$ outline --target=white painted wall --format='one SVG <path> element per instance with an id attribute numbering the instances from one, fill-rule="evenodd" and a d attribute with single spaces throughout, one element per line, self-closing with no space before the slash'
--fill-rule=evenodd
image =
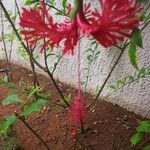
<path id="1" fill-rule="evenodd" d="M 119 105 L 124 108 L 144 116 L 150 111 L 150 78 L 148 77 L 147 77 L 139 83 L 131 84 L 126 86 L 122 89 L 121 89 L 116 93 L 112 96 L 107 99 L 107 100 L 111 102 Z M 91 70 L 91 76 L 90 80 L 88 84 L 88 89 L 92 94 L 96 94 L 96 87 L 101 85 L 105 79 L 110 69 L 114 63 L 116 59 L 119 54 L 118 50 L 113 48 L 109 49 L 105 49 L 99 45 L 99 49 L 101 52 L 96 62 L 92 65 Z M 61 61 L 55 73 L 55 77 L 57 80 L 57 78 L 61 81 L 70 85 L 76 86 L 77 76 L 76 78 L 77 60 L 76 53 L 74 56 L 68 55 L 65 56 Z M 141 67 L 146 67 L 150 66 L 150 45 L 149 47 L 150 41 L 150 25 L 144 30 L 143 34 L 144 38 L 144 49 L 139 49 L 138 53 L 139 65 Z M 127 74 L 129 73 L 133 73 L 136 71 L 129 63 L 127 53 L 125 53 L 122 57 L 119 63 L 115 69 L 109 82 L 116 81 L 116 80 L 121 78 Z M 18 46 L 18 42 L 15 42 L 14 49 L 12 56 L 12 60 L 24 66 L 29 67 L 28 61 L 27 60 L 22 58 L 18 55 L 16 50 Z M 83 39 L 81 44 L 82 48 L 82 53 L 81 68 L 85 68 L 87 64 L 85 60 L 85 50 L 90 47 L 89 46 L 89 42 L 87 39 Z M 5 6 L 9 9 L 13 9 L 13 1 L 3 1 L 5 2 Z M 110 90 L 106 87 L 104 90 L 102 95 L 105 96 Z M 51 59 L 49 62 L 49 66 L 51 67 L 53 66 L 53 62 L 55 62 L 55 59 Z M 85 71 L 82 71 L 82 82 L 84 79 L 86 74 Z M 3 52 L 0 49 L 0 58 L 4 58 Z M 20 6 L 24 5 L 23 4 L 22 0 L 18 0 Z M 41 64 L 43 63 L 42 58 L 39 59 L 39 60 Z M 95 1 L 95 6 L 97 6 L 97 1 Z M 8 30 L 6 25 L 5 24 L 6 31 Z M 150 113 L 149 112 L 148 117 L 150 117 Z M 1 45 L 3 43 L 0 43 L 0 47 Z"/>

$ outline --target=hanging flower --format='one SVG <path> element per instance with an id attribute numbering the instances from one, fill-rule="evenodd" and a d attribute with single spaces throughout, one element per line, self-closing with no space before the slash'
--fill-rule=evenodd
<path id="1" fill-rule="evenodd" d="M 74 48 L 76 46 L 78 39 L 78 29 L 82 29 L 86 33 L 93 36 L 99 43 L 105 47 L 108 47 L 114 45 L 120 41 L 123 41 L 125 37 L 130 37 L 133 29 L 139 25 L 139 20 L 137 17 L 137 15 L 141 9 L 140 5 L 134 2 L 134 0 L 123 0 L 125 1 L 117 0 L 99 0 L 101 7 L 101 11 L 96 10 L 92 11 L 90 8 L 90 3 L 83 6 L 83 0 L 80 0 L 79 8 L 73 20 L 67 17 L 64 22 L 60 23 L 54 23 L 52 16 L 49 15 L 45 4 L 42 0 L 39 9 L 33 8 L 28 9 L 24 8 L 20 20 L 20 25 L 24 29 L 20 32 L 25 36 L 25 40 L 29 43 L 30 49 L 35 45 L 37 41 L 45 39 L 44 44 L 41 44 L 41 53 L 45 47 L 59 45 L 62 40 L 64 44 L 63 53 L 69 53 L 73 54 Z M 71 5 L 67 5 L 68 14 L 71 10 Z"/>
<path id="2" fill-rule="evenodd" d="M 61 40 L 60 34 L 57 30 L 57 23 L 54 23 L 53 20 L 52 16 L 49 15 L 44 2 L 43 1 L 38 9 L 34 8 L 30 8 L 29 10 L 25 8 L 23 8 L 23 10 L 22 14 L 20 18 L 20 23 L 19 23 L 23 28 L 24 29 L 20 32 L 25 36 L 25 40 L 29 43 L 30 48 L 31 48 L 35 45 L 37 41 L 46 39 L 45 40 L 44 44 L 41 45 L 41 52 L 42 52 L 44 48 L 48 47 L 49 44 L 51 46 L 58 45 Z M 43 44 L 43 41 L 42 42 Z"/>
<path id="3" fill-rule="evenodd" d="M 59 23 L 58 28 L 60 29 L 58 29 L 62 37 L 61 37 L 63 42 L 64 42 L 63 54 L 67 53 L 71 53 L 73 56 L 74 51 L 74 47 L 77 45 L 78 39 L 78 30 L 76 24 L 76 20 L 71 21 L 71 20 L 67 18 L 63 23 Z"/>
<path id="4" fill-rule="evenodd" d="M 63 53 L 70 52 L 73 54 L 73 51 L 74 47 L 77 43 L 78 36 L 77 33 L 77 29 L 75 24 L 74 21 L 69 21 L 71 20 L 67 19 L 62 23 L 54 23 L 52 16 L 49 15 L 45 4 L 42 0 L 40 7 L 38 9 L 34 8 L 30 8 L 29 10 L 25 8 L 23 8 L 23 10 L 22 14 L 20 18 L 20 23 L 19 23 L 23 28 L 21 32 L 25 37 L 25 39 L 31 48 L 33 48 L 33 47 L 38 41 L 43 40 L 41 46 L 41 53 L 46 47 L 50 46 L 54 46 L 59 45 L 62 40 L 64 42 L 64 46 Z M 45 38 L 45 42 L 43 42 L 44 40 Z"/>
<path id="5" fill-rule="evenodd" d="M 123 41 L 125 37 L 129 37 L 128 38 L 131 36 L 131 32 L 134 28 L 138 26 L 140 21 L 137 16 L 141 9 L 141 6 L 138 4 L 133 1 L 135 0 L 99 0 L 101 7 L 101 11 L 96 10 L 92 12 L 92 16 L 88 19 L 89 18 L 83 20 L 83 18 L 80 14 L 78 17 L 78 19 L 79 27 L 86 32 L 91 34 L 99 43 L 105 47 L 109 47 L 114 45 L 118 43 L 119 41 Z"/>
<path id="6" fill-rule="evenodd" d="M 64 46 L 63 50 L 63 54 L 68 53 L 74 54 L 74 48 L 77 44 L 78 38 L 78 27 L 77 16 L 80 14 L 84 19 L 85 17 L 84 15 L 88 16 L 92 15 L 90 13 L 90 4 L 86 5 L 84 5 L 84 10 L 85 14 L 82 13 L 82 9 L 80 6 L 80 8 L 77 14 L 79 14 L 72 19 L 74 20 L 72 20 L 68 17 L 66 17 L 65 21 L 61 23 L 55 23 L 53 19 L 53 17 L 48 14 L 48 10 L 46 7 L 45 3 L 42 1 L 41 0 L 41 4 L 38 9 L 36 8 L 31 8 L 29 9 L 23 8 L 23 10 L 22 14 L 20 18 L 20 23 L 19 23 L 23 28 L 21 32 L 25 37 L 25 39 L 31 48 L 33 48 L 36 43 L 41 40 L 44 40 L 45 38 L 45 42 L 42 41 L 41 48 L 41 53 L 46 47 L 51 46 L 56 46 L 63 42 Z M 68 14 L 70 13 L 71 9 L 71 5 L 67 5 Z"/>
<path id="7" fill-rule="evenodd" d="M 81 17 L 85 18 L 85 16 L 89 16 L 91 11 L 90 10 L 90 4 L 87 5 L 85 4 L 82 11 L 82 4 L 84 4 L 80 2 L 80 6 L 79 6 L 77 14 L 73 19 L 74 20 L 70 20 L 72 19 L 67 17 L 65 21 L 63 23 L 59 23 L 59 30 L 63 36 L 62 39 L 63 41 L 64 39 L 64 45 L 63 54 L 68 53 L 74 54 L 74 49 L 77 44 L 77 43 L 79 39 L 78 30 L 80 29 L 79 26 L 77 18 L 78 14 L 82 14 L 79 16 L 83 16 Z M 67 12 L 68 16 L 71 12 L 72 8 L 70 4 L 68 4 L 67 7 L 67 11 L 68 13 Z M 84 14 L 82 12 L 83 10 Z"/>
<path id="8" fill-rule="evenodd" d="M 86 107 L 85 102 L 82 96 L 80 95 L 81 96 L 76 96 L 72 101 L 72 103 L 70 109 L 70 119 L 73 125 L 74 126 L 75 126 L 72 130 L 73 133 L 71 134 L 76 134 L 77 130 L 76 130 L 81 124 L 82 123 L 85 121 L 86 113 Z"/>

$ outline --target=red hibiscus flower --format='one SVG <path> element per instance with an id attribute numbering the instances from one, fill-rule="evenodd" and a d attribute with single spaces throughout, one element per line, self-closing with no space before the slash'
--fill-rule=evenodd
<path id="1" fill-rule="evenodd" d="M 63 54 L 68 53 L 69 53 L 73 54 L 74 52 L 74 48 L 77 44 L 78 38 L 78 29 L 76 25 L 76 20 L 71 21 L 71 20 L 67 18 L 65 21 L 66 22 L 60 23 L 59 22 L 58 29 L 61 35 L 62 41 L 63 39 L 64 45 Z"/>
<path id="2" fill-rule="evenodd" d="M 136 4 L 133 0 L 123 0 L 125 1 L 117 0 L 99 0 L 101 7 L 101 11 L 96 10 L 91 12 L 90 4 L 83 6 L 83 0 L 80 0 L 80 2 L 77 13 L 72 21 L 69 17 L 62 23 L 54 23 L 52 16 L 49 15 L 45 4 L 42 0 L 41 5 L 38 9 L 32 8 L 28 9 L 24 8 L 23 9 L 22 15 L 20 19 L 20 25 L 24 28 L 21 33 L 25 35 L 25 39 L 29 44 L 31 49 L 35 43 L 40 40 L 45 39 L 44 44 L 41 44 L 41 51 L 50 45 L 51 46 L 59 45 L 62 40 L 64 42 L 64 46 L 63 53 L 69 53 L 73 54 L 74 47 L 76 46 L 78 39 L 78 29 L 82 29 L 85 32 L 92 35 L 99 43 L 105 47 L 108 47 L 114 45 L 119 41 L 123 41 L 125 37 L 130 37 L 131 32 L 134 28 L 138 26 L 139 22 L 137 15 L 141 9 L 140 5 Z M 69 4 L 68 13 L 71 9 L 71 6 Z"/>
<path id="3" fill-rule="evenodd" d="M 51 46 L 59 45 L 62 41 L 64 43 L 63 54 L 68 53 L 69 53 L 73 54 L 74 50 L 74 48 L 77 44 L 78 38 L 78 28 L 79 26 L 77 18 L 78 14 L 85 22 L 85 16 L 87 17 L 91 15 L 90 12 L 90 4 L 84 6 L 84 11 L 83 9 L 82 11 L 82 2 L 77 13 L 77 14 L 72 21 L 68 16 L 63 23 L 54 23 L 52 16 L 49 15 L 45 4 L 42 0 L 39 9 L 34 8 L 30 8 L 30 9 L 23 8 L 23 10 L 22 14 L 20 18 L 20 24 L 23 28 L 21 32 L 25 37 L 25 38 L 31 49 L 38 41 L 42 40 L 41 49 L 41 53 L 46 47 Z M 68 5 L 67 9 L 69 14 L 71 10 L 71 5 Z M 45 39 L 45 42 L 43 43 L 43 39 Z M 84 12 L 84 14 L 83 15 L 83 10 Z"/>
<path id="4" fill-rule="evenodd" d="M 70 118 L 73 125 L 75 126 L 74 131 L 76 131 L 75 128 L 76 130 L 78 126 L 79 127 L 81 124 L 82 123 L 84 122 L 86 115 L 86 107 L 85 102 L 82 96 L 80 95 L 81 96 L 76 96 L 73 100 L 70 108 L 70 112 L 69 115 L 70 113 Z"/>
<path id="5" fill-rule="evenodd" d="M 20 26 L 24 27 L 22 28 L 24 29 L 20 32 L 25 36 L 25 40 L 29 43 L 30 48 L 32 48 L 37 41 L 45 39 L 45 43 L 41 45 L 41 51 L 49 45 L 54 46 L 54 45 L 58 45 L 61 40 L 60 34 L 57 30 L 57 23 L 55 23 L 53 22 L 53 18 L 49 15 L 45 5 L 43 1 L 38 9 L 32 8 L 29 9 L 23 8 L 23 10 L 22 14 L 20 18 Z"/>
<path id="6" fill-rule="evenodd" d="M 83 20 L 83 18 L 80 14 L 80 16 L 78 16 L 78 21 L 80 28 L 81 28 L 86 32 L 90 33 L 99 43 L 105 47 L 108 47 L 116 44 L 117 42 L 122 41 L 123 41 L 125 37 L 130 37 L 131 33 L 132 30 L 139 25 L 139 20 L 137 17 L 137 15 L 141 9 L 141 6 L 138 4 L 133 1 L 135 0 L 99 0 L 101 7 L 101 11 L 96 10 L 92 12 L 92 17 Z"/>
<path id="7" fill-rule="evenodd" d="M 74 52 L 74 48 L 77 44 L 79 38 L 78 31 L 80 30 L 77 17 L 80 13 L 81 18 L 85 20 L 85 16 L 88 17 L 92 14 L 89 13 L 91 13 L 90 8 L 90 4 L 86 5 L 86 3 L 82 9 L 83 2 L 80 2 L 80 4 L 76 15 L 73 19 L 72 21 L 70 18 L 67 18 L 63 23 L 59 23 L 58 25 L 59 27 L 59 31 L 60 31 L 62 36 L 62 40 L 64 40 L 64 45 L 63 54 L 68 53 L 69 53 L 73 54 Z M 70 13 L 72 8 L 70 4 L 67 5 L 67 10 L 68 14 Z"/>
<path id="8" fill-rule="evenodd" d="M 59 45 L 62 40 L 64 42 L 64 46 L 63 53 L 70 52 L 73 54 L 73 51 L 74 47 L 77 43 L 78 36 L 77 31 L 75 20 L 73 21 L 67 19 L 62 23 L 54 23 L 52 16 L 49 15 L 45 4 L 42 0 L 40 7 L 38 9 L 34 8 L 30 8 L 29 10 L 25 8 L 23 8 L 23 10 L 22 14 L 20 18 L 20 23 L 19 23 L 23 28 L 21 32 L 25 37 L 25 38 L 31 49 L 37 42 L 38 41 L 43 40 L 43 41 L 41 41 L 41 50 L 40 49 L 41 53 L 46 47 L 51 46 Z M 45 39 L 45 42 L 43 42 L 44 40 Z"/>

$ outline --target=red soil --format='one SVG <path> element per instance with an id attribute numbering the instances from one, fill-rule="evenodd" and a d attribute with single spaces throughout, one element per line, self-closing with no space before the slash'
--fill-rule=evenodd
<path id="1" fill-rule="evenodd" d="M 135 131 L 135 129 L 138 123 L 142 118 L 139 116 L 125 110 L 116 105 L 114 105 L 105 101 L 102 101 L 96 105 L 88 115 L 85 126 L 86 130 L 84 134 L 79 134 L 76 138 L 71 136 L 71 128 L 69 124 L 67 110 L 53 105 L 49 104 L 41 111 L 33 114 L 26 120 L 34 129 L 46 142 L 49 146 L 51 150 L 71 150 L 75 149 L 76 150 L 80 149 L 89 150 L 131 150 L 130 137 Z M 13 128 L 16 138 L 20 141 L 21 149 L 26 150 L 45 150 L 45 149 L 40 141 L 18 120 Z M 13 82 L 17 85 L 19 80 L 23 77 L 25 81 L 32 81 L 31 72 L 29 70 L 14 64 L 12 64 L 13 74 Z M 58 100 L 59 96 L 56 91 L 51 82 L 48 78 L 42 75 L 38 75 L 38 78 L 41 84 L 45 85 L 45 90 L 51 91 L 52 95 L 51 100 L 55 101 Z M 0 103 L 0 118 L 1 118 L 10 113 L 18 110 L 17 106 L 13 105 L 5 107 Z M 59 82 L 60 87 L 64 93 L 74 93 L 75 89 L 71 88 L 68 86 Z M 0 86 L 0 100 L 2 101 L 6 96 L 8 92 L 4 86 Z M 4 61 L 0 60 L 0 68 L 2 68 L 6 65 Z M 88 95 L 88 99 L 92 100 L 92 96 Z"/>

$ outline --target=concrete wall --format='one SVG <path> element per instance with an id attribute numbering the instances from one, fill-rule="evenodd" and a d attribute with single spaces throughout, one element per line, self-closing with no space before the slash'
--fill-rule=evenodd
<path id="1" fill-rule="evenodd" d="M 124 108 L 128 109 L 129 111 L 133 111 L 136 113 L 144 116 L 147 115 L 147 113 L 149 118 L 150 117 L 150 113 L 148 115 L 149 110 L 150 112 L 150 78 L 148 77 L 137 83 L 136 83 L 128 85 L 121 89 L 112 96 L 107 99 L 109 101 L 117 104 Z M 114 48 L 106 49 L 100 46 L 99 46 L 98 50 L 101 51 L 101 52 L 98 58 L 93 64 L 91 67 L 90 76 L 91 74 L 88 85 L 88 91 L 92 93 L 92 94 L 96 94 L 96 90 L 97 86 L 100 87 L 103 82 L 108 74 L 109 71 L 119 54 L 119 50 L 118 50 Z M 74 56 L 68 55 L 64 56 L 55 73 L 55 78 L 57 78 L 61 81 L 71 85 L 76 86 L 77 76 L 76 77 L 77 62 L 77 58 L 76 53 Z M 149 47 L 150 41 L 150 25 L 144 30 L 143 34 L 144 38 L 144 49 L 139 49 L 138 52 L 139 66 L 142 67 L 146 67 L 150 66 L 150 45 Z M 127 52 L 125 52 L 114 71 L 109 82 L 111 82 L 116 81 L 116 80 L 121 78 L 127 74 L 136 72 L 136 71 L 129 63 L 128 59 Z M 82 57 L 81 63 L 82 71 L 82 81 L 85 81 L 86 71 L 82 69 L 85 68 L 87 65 L 85 54 L 86 49 L 89 48 L 89 40 L 85 39 L 83 39 L 81 44 L 82 48 L 82 53 L 81 51 Z M 20 57 L 17 52 L 18 43 L 16 42 L 14 46 L 12 60 L 24 66 L 28 66 L 29 67 L 28 61 L 26 59 L 20 58 Z M 7 8 L 12 9 L 13 7 L 13 1 L 5 1 L 5 6 L 7 6 Z M 56 60 L 55 58 L 51 58 L 49 62 L 49 65 L 51 68 Z M 104 96 L 111 91 L 106 86 L 105 88 L 102 95 Z M 0 51 L 0 58 L 3 58 L 4 56 L 2 51 Z M 20 7 L 24 3 L 20 0 L 18 0 L 19 4 Z M 42 56 L 39 60 L 41 64 L 45 64 L 43 62 Z M 95 2 L 95 6 L 98 6 L 96 0 Z M 5 25 L 6 31 L 7 29 L 7 25 Z"/>

